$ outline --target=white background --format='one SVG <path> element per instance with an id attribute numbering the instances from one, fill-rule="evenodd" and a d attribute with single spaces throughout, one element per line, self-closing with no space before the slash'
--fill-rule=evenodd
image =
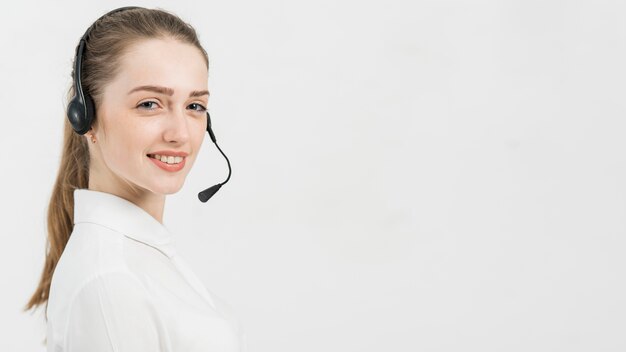
<path id="1" fill-rule="evenodd" d="M 30 314 L 20 311 L 36 286 L 43 266 L 46 210 L 60 159 L 65 93 L 69 84 L 74 50 L 80 36 L 96 18 L 115 7 L 131 5 L 165 8 L 194 26 L 210 56 L 209 106 L 218 143 L 233 163 L 233 178 L 207 203 L 198 202 L 196 193 L 225 179 L 226 163 L 208 137 L 182 191 L 167 198 L 164 222 L 175 231 L 179 250 L 208 288 L 233 306 L 247 333 L 250 352 L 365 351 L 622 351 L 626 350 L 625 258 L 626 134 L 625 3 L 617 1 L 283 1 L 259 1 L 106 1 L 13 1 L 0 12 L 0 100 L 2 116 L 2 235 L 0 322 L 2 351 L 43 351 L 45 328 L 42 309 Z"/>

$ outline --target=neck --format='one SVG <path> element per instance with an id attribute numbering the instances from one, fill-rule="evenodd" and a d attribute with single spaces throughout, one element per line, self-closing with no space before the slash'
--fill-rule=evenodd
<path id="1" fill-rule="evenodd" d="M 129 189 L 128 187 L 128 183 L 124 183 L 123 187 L 115 182 L 99 182 L 90 176 L 88 189 L 112 194 L 127 200 L 133 203 L 141 208 L 162 224 L 165 200 L 165 195 L 160 194 L 156 194 L 148 190 L 136 187 Z"/>

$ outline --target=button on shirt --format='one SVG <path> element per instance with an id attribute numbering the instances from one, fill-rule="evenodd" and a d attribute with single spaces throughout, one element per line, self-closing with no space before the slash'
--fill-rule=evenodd
<path id="1" fill-rule="evenodd" d="M 74 194 L 74 226 L 71 236 L 53 273 L 47 309 L 47 351 L 52 352 L 114 352 L 182 352 L 208 351 L 217 352 L 243 352 L 247 350 L 246 337 L 230 306 L 206 289 L 184 260 L 176 253 L 171 232 L 166 227 L 137 205 L 120 197 L 107 193 L 85 189 L 75 189 Z"/>

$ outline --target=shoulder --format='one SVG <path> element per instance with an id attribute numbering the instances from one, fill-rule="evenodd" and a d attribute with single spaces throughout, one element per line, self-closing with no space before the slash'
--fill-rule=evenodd
<path id="1" fill-rule="evenodd" d="M 54 316 L 54 310 L 62 310 L 67 306 L 69 298 L 75 295 L 78 289 L 84 284 L 105 272 L 120 271 L 130 271 L 123 256 L 123 247 L 119 236 L 97 226 L 81 226 L 89 224 L 78 224 L 74 229 L 53 272 L 49 296 L 49 309 Z"/>
<path id="2" fill-rule="evenodd" d="M 93 311 L 97 313 L 123 311 L 136 308 L 136 304 L 152 309 L 150 298 L 147 290 L 142 283 L 133 273 L 122 270 L 114 270 L 106 272 L 99 272 L 86 279 L 79 285 L 69 301 L 69 315 L 76 314 L 77 309 L 83 310 L 79 314 L 84 315 L 86 311 Z"/>
<path id="3" fill-rule="evenodd" d="M 122 259 L 124 238 L 123 234 L 96 224 L 86 223 L 80 223 L 75 225 L 67 243 L 59 260 L 58 266 L 66 266 L 76 271 L 74 274 L 85 273 L 79 277 L 83 277 L 98 270 L 108 270 L 114 267 L 123 267 L 124 263 Z"/>
<path id="4" fill-rule="evenodd" d="M 135 350 L 157 350 L 164 333 L 164 328 L 156 306 L 142 283 L 131 273 L 124 271 L 111 271 L 97 274 L 85 281 L 78 289 L 70 301 L 64 335 L 68 350 L 80 350 L 88 346 L 105 346 L 114 350 L 128 351 Z"/>

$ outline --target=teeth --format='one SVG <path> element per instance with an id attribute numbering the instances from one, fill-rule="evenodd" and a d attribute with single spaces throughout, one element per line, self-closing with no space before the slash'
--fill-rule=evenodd
<path id="1" fill-rule="evenodd" d="M 152 157 L 163 162 L 170 164 L 176 164 L 180 163 L 183 159 L 184 158 L 179 156 L 173 157 L 175 156 L 169 156 L 161 155 L 155 154 L 157 155 L 150 156 Z"/>

